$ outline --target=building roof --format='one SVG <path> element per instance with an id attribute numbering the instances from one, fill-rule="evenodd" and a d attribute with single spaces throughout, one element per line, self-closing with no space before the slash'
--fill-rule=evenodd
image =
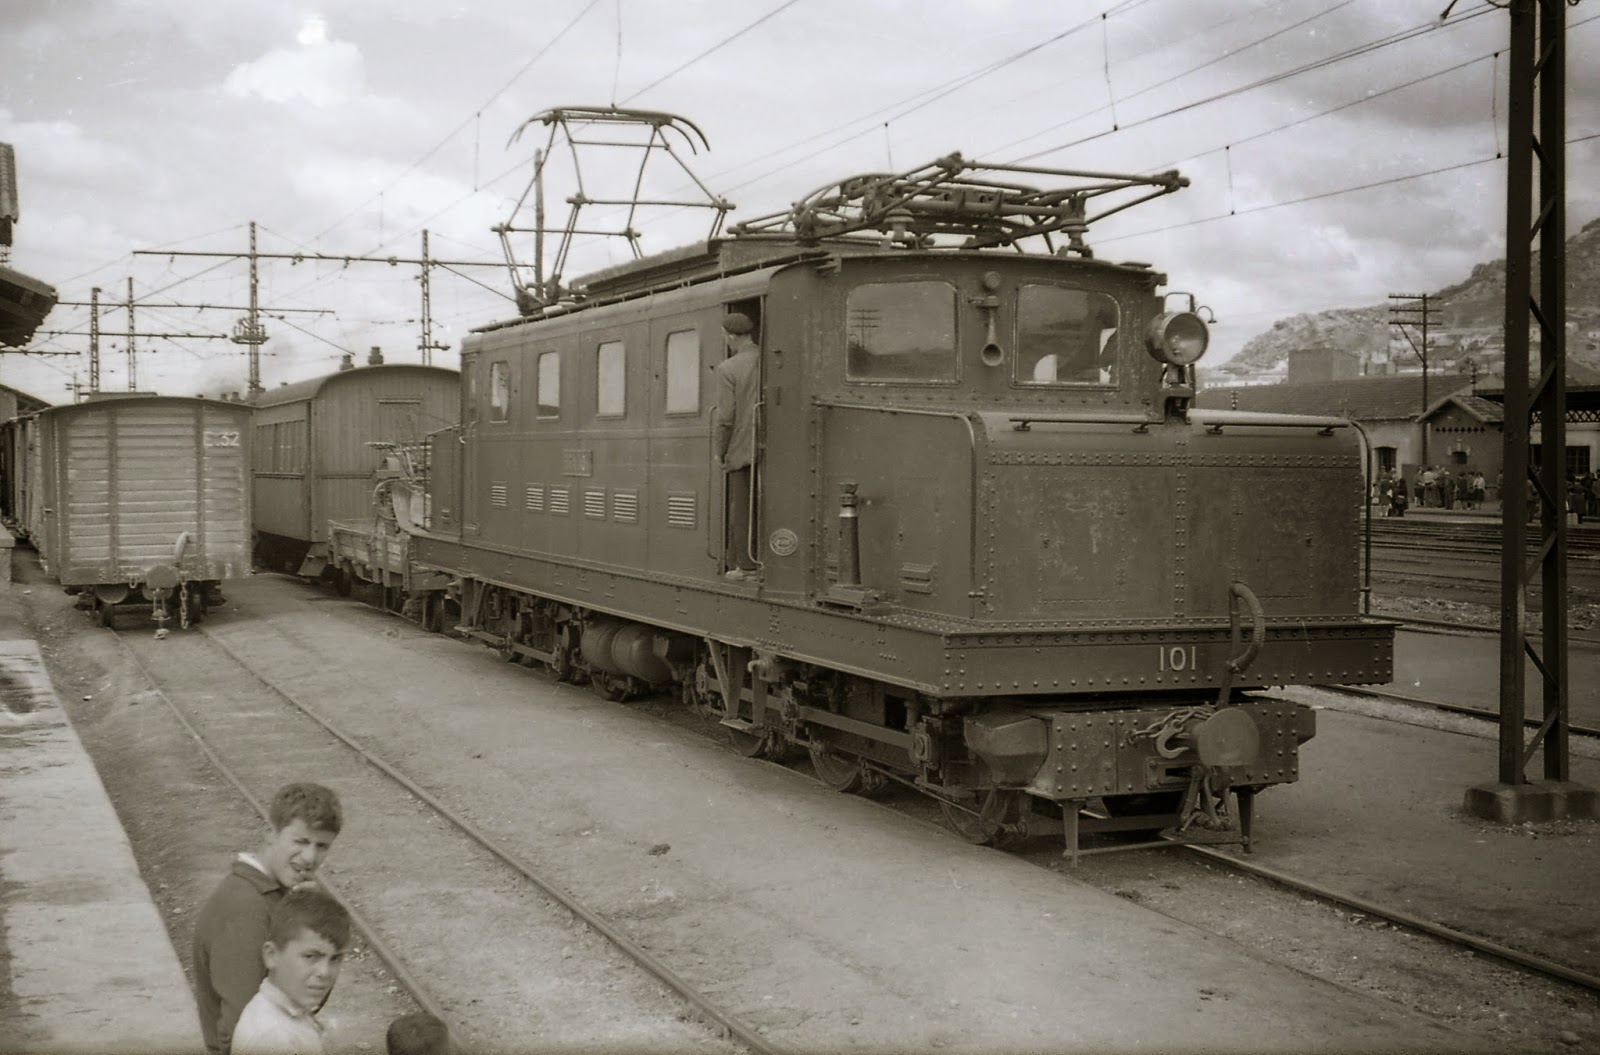
<path id="1" fill-rule="evenodd" d="M 1270 385 L 1204 388 L 1196 396 L 1195 405 L 1202 409 L 1234 409 L 1263 412 L 1314 415 L 1337 415 L 1363 421 L 1386 421 L 1414 420 L 1424 412 L 1422 376 L 1418 375 L 1391 375 L 1386 376 L 1310 382 L 1287 382 Z M 1429 398 L 1454 394 L 1470 388 L 1470 380 L 1460 376 L 1430 377 Z"/>
<path id="2" fill-rule="evenodd" d="M 1422 416 L 1424 420 L 1431 418 L 1448 406 L 1456 406 L 1483 424 L 1499 424 L 1503 422 L 1504 409 L 1502 404 L 1468 392 L 1459 392 L 1448 395 L 1434 403 Z"/>

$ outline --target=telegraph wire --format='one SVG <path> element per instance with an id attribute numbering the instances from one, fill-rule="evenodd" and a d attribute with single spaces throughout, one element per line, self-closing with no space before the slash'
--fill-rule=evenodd
<path id="1" fill-rule="evenodd" d="M 1321 69 L 1354 59 L 1435 31 L 1440 27 L 1438 23 L 1430 21 L 1301 65 L 1173 107 L 1122 126 L 1123 131 L 1183 113 Z M 1025 163 L 1111 135 L 1113 130 L 1103 130 L 1011 159 L 1007 163 Z M 1455 26 L 1489 13 L 1490 9 L 1482 8 L 1457 17 L 1447 25 Z M 1105 109 L 1098 107 L 1057 124 L 1043 131 L 1050 131 Z M 1014 146 L 1045 133 L 1041 131 L 1005 146 Z"/>
<path id="2" fill-rule="evenodd" d="M 343 215 L 311 238 L 315 242 L 360 212 L 428 160 L 461 131 L 481 116 L 481 112 L 507 91 L 599 4 L 602 0 L 591 0 L 566 25 L 528 60 L 510 79 L 478 106 L 473 115 L 465 119 L 392 179 L 377 193 Z"/>
<path id="3" fill-rule="evenodd" d="M 1332 14 L 1356 1 L 1342 0 L 1333 5 L 1264 36 L 1229 49 L 1217 56 L 1131 93 L 1123 98 L 1124 103 L 1196 73 Z M 1064 121 L 1058 122 L 1021 138 L 994 148 L 992 152 L 1008 149 L 1107 109 L 1103 105 L 1078 114 Z M 1112 112 L 1114 131 L 1116 131 L 1115 105 L 1116 101 L 1114 95 L 1109 106 Z M 1107 72 L 1108 92 L 1111 84 Z"/>
<path id="4" fill-rule="evenodd" d="M 801 1 L 799 0 L 786 0 L 777 7 L 665 74 L 625 98 L 623 102 L 630 102 L 674 76 L 705 58 Z"/>
<path id="5" fill-rule="evenodd" d="M 1233 213 L 1223 213 L 1131 233 L 1096 239 L 1096 244 L 1103 244 L 1193 227 L 1227 219 L 1235 215 L 1243 216 L 1401 183 L 1505 160 L 1499 157 L 1487 157 L 1453 164 L 1347 187 L 1312 194 L 1289 200 L 1248 207 Z M 1569 146 L 1593 140 L 1600 139 L 1600 131 L 1566 139 L 1564 144 Z"/>
<path id="6" fill-rule="evenodd" d="M 1228 175 L 1230 196 L 1232 192 L 1231 148 L 1239 146 L 1344 110 L 1349 109 L 1420 84 L 1461 70 L 1493 58 L 1497 72 L 1499 50 L 1489 55 L 1482 55 L 1365 95 L 1361 97 L 1232 141 L 1222 147 L 1215 147 L 1149 170 L 1155 172 L 1176 168 L 1183 163 L 1223 151 L 1228 161 Z M 1569 31 L 1600 19 L 1600 13 L 1573 23 L 1567 27 Z M 1496 135 L 1495 144 L 1495 159 L 1504 156 Z"/>

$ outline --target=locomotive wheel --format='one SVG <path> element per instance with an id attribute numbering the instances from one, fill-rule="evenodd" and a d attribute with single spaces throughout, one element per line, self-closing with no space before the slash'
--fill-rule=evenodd
<path id="1" fill-rule="evenodd" d="M 813 768 L 819 780 L 831 788 L 842 793 L 864 794 L 881 787 L 882 781 L 872 779 L 875 775 L 866 770 L 860 759 L 830 751 L 825 745 L 814 743 L 808 745 Z"/>
<path id="2" fill-rule="evenodd" d="M 582 674 L 573 663 L 574 650 L 571 643 L 571 635 L 563 629 L 557 633 L 549 668 L 552 675 L 559 683 L 578 684 Z"/>
<path id="3" fill-rule="evenodd" d="M 1029 805 L 1024 794 L 1018 790 L 992 789 L 984 797 L 981 805 L 976 813 L 947 802 L 941 802 L 941 809 L 947 822 L 956 833 L 973 844 L 991 846 L 1000 849 L 1009 849 L 1020 845 L 1026 840 Z"/>
<path id="4" fill-rule="evenodd" d="M 726 728 L 729 743 L 736 752 L 744 757 L 777 760 L 785 754 L 782 740 L 770 733 L 756 735 L 732 728 Z"/>

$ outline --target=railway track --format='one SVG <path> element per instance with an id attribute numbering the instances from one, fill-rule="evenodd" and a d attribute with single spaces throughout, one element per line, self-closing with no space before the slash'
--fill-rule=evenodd
<path id="1" fill-rule="evenodd" d="M 1485 961 L 1503 965 L 1505 970 L 1557 979 L 1591 994 L 1600 994 L 1600 980 L 1582 970 L 1525 953 L 1498 943 L 1433 923 L 1405 911 L 1326 889 L 1314 882 L 1273 869 L 1259 866 L 1236 855 L 1205 847 L 1191 847 L 1185 856 L 1193 857 L 1197 865 L 1202 863 L 1234 873 L 1249 873 L 1272 888 L 1293 892 L 1293 897 L 1309 897 L 1322 904 L 1341 907 L 1370 920 L 1383 920 L 1409 933 L 1427 936 L 1427 940 L 1440 943 L 1453 949 L 1466 950 Z M 675 986 L 672 990 L 702 1018 L 717 1024 L 721 1030 L 747 1044 L 753 1050 L 762 1051 L 773 1050 L 757 1030 L 750 1030 L 750 1023 L 743 1023 L 744 1036 L 734 1024 L 722 1021 L 716 1013 L 702 1011 L 689 996 Z M 1032 840 L 1032 846 L 1021 855 L 1043 868 L 1060 868 L 1060 862 L 1051 838 L 1042 836 Z M 305 715 L 308 709 L 297 704 L 294 688 L 267 684 L 263 678 L 263 687 L 280 708 L 286 704 L 311 721 L 316 715 Z M 913 804 L 889 802 L 890 806 L 939 826 L 926 801 L 919 799 Z M 707 727 L 693 716 L 674 708 L 662 708 L 684 724 L 699 729 L 707 738 L 720 739 L 718 727 Z M 1109 889 L 1113 888 L 1097 882 L 1094 871 L 1102 866 L 1098 863 L 1117 858 L 1127 860 L 1130 855 L 1111 855 L 1096 859 L 1096 866 L 1079 868 L 1074 877 Z M 374 769 L 387 764 L 355 744 L 340 743 L 340 750 L 357 752 L 364 765 Z M 184 635 L 178 635 L 159 646 L 165 651 L 163 667 L 182 666 L 170 652 L 174 641 L 182 641 Z M 170 700 L 175 695 L 182 700 L 182 691 L 174 694 L 172 685 L 161 685 L 167 678 L 157 679 L 149 665 L 141 662 L 153 683 L 160 685 L 165 696 Z M 395 956 L 395 973 L 403 978 L 406 974 L 404 953 L 390 953 L 384 957 Z M 401 785 L 406 794 L 426 803 L 421 797 L 425 792 L 412 780 L 411 786 Z M 245 786 L 256 786 L 265 794 L 271 787 L 246 777 L 240 782 Z M 362 929 L 383 932 L 382 921 L 365 924 Z M 428 998 L 425 986 L 418 989 L 418 1002 L 426 1006 Z M 254 677 L 260 677 L 249 664 L 235 657 L 236 661 Z M 364 806 L 351 809 L 351 816 L 364 816 L 370 811 Z M 123 639 L 124 647 L 140 649 L 140 641 Z M 259 707 L 246 708 L 259 721 Z M 204 731 L 195 730 L 196 739 L 206 739 Z M 209 645 L 219 648 L 226 647 L 212 638 Z M 181 710 L 177 703 L 168 703 L 177 711 Z M 1167 873 L 1181 878 L 1183 873 Z M 1218 929 L 1214 921 L 1208 929 Z M 792 768 L 804 770 L 803 764 Z M 441 1001 L 433 997 L 436 1007 Z M 348 754 L 344 766 L 348 768 Z M 415 982 L 407 982 L 408 989 Z"/>
<path id="2" fill-rule="evenodd" d="M 1445 944 L 1506 965 L 1565 982 L 1592 994 L 1600 995 L 1600 976 L 1426 919 L 1413 913 L 1348 893 L 1208 847 L 1191 845 L 1182 847 L 1184 851 L 1242 874 L 1247 874 L 1322 902 L 1350 909 L 1369 917 L 1431 937 Z"/>
<path id="3" fill-rule="evenodd" d="M 346 905 L 363 936 L 420 1008 L 450 1023 L 456 1037 L 470 1036 L 452 1009 L 474 1005 L 474 1016 L 488 1011 L 472 993 L 505 992 L 505 964 L 492 962 L 476 968 L 489 977 L 476 978 L 470 961 L 429 962 L 427 951 L 443 947 L 448 931 L 478 926 L 485 935 L 510 927 L 525 932 L 529 949 L 573 947 L 572 920 L 626 957 L 623 967 L 591 954 L 592 964 L 571 966 L 556 988 L 597 987 L 592 999 L 613 1009 L 632 1000 L 623 1017 L 649 1024 L 637 1035 L 603 1036 L 603 1029 L 590 1034 L 601 1047 L 651 1045 L 688 1050 L 778 1052 L 757 1027 L 732 1013 L 539 868 L 507 848 L 366 745 L 332 723 L 298 695 L 263 674 L 214 636 L 194 629 L 157 644 L 142 635 L 116 635 L 122 648 L 223 778 L 265 819 L 264 802 L 285 776 L 270 760 L 293 757 L 297 768 L 313 774 L 339 773 L 338 787 L 348 815 L 364 829 L 384 829 L 410 857 L 449 863 L 456 890 L 495 891 L 480 904 L 421 912 L 406 897 L 326 868 L 322 884 Z M 261 691 L 227 709 L 216 706 L 215 679 L 192 673 L 214 668 L 220 656 L 260 683 Z M 546 1008 L 564 995 L 517 992 L 505 996 Z M 680 1005 L 659 998 L 658 985 L 677 995 Z M 518 887 L 539 894 L 535 899 L 517 896 Z M 442 825 L 419 819 L 419 810 Z"/>

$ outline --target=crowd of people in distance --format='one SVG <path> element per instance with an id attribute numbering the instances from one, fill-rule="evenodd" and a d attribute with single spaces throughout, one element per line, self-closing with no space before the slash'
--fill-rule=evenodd
<path id="1" fill-rule="evenodd" d="M 1383 516 L 1402 516 L 1413 503 L 1418 507 L 1477 509 L 1482 508 L 1487 498 L 1487 486 L 1483 473 L 1468 465 L 1457 474 L 1442 466 L 1425 466 L 1416 476 L 1414 484 L 1409 490 L 1400 469 L 1392 469 L 1379 480 L 1378 496 Z"/>
<path id="2" fill-rule="evenodd" d="M 1403 516 L 1411 505 L 1449 510 L 1483 508 L 1488 495 L 1484 474 L 1469 465 L 1456 474 L 1443 466 L 1424 466 L 1409 488 L 1400 469 L 1393 469 L 1383 474 L 1376 486 L 1376 498 L 1384 516 Z M 1564 508 L 1580 525 L 1588 518 L 1600 517 L 1600 474 L 1589 472 L 1569 474 Z M 1528 519 L 1535 520 L 1539 514 L 1538 494 L 1531 479 L 1526 485 Z M 1503 480 L 1497 477 L 1494 494 L 1502 494 Z"/>
<path id="3" fill-rule="evenodd" d="M 194 990 L 207 1055 L 323 1055 L 323 1024 L 316 1018 L 331 994 L 352 932 L 349 914 L 338 901 L 317 886 L 316 874 L 342 827 L 342 810 L 335 792 L 317 783 L 291 783 L 277 790 L 268 813 L 272 831 L 257 851 L 240 853 L 198 913 L 193 941 Z M 451 1055 L 447 1025 L 430 1014 L 404 1014 L 390 1024 L 386 1037 L 387 1055 Z"/>

